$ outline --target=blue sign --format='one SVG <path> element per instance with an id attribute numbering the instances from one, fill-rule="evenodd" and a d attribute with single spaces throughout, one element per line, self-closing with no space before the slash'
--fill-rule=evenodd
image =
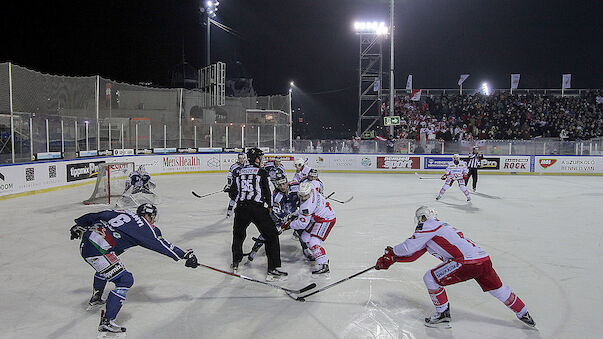
<path id="1" fill-rule="evenodd" d="M 453 161 L 452 157 L 425 157 L 424 160 L 424 169 L 445 169 L 447 168 L 449 163 Z"/>

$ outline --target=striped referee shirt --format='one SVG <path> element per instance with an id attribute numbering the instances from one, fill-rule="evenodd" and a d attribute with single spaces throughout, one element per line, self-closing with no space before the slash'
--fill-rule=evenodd
<path id="1" fill-rule="evenodd" d="M 471 153 L 470 155 L 469 153 L 469 158 L 467 162 L 468 168 L 478 168 L 480 167 L 480 163 L 483 157 L 483 155 L 478 153 Z"/>
<path id="2" fill-rule="evenodd" d="M 254 165 L 247 165 L 239 170 L 238 174 L 235 174 L 234 180 L 229 192 L 229 197 L 239 203 L 253 203 L 263 205 L 263 203 L 268 204 L 269 209 L 271 206 L 271 191 L 269 185 L 269 176 L 267 171 Z"/>

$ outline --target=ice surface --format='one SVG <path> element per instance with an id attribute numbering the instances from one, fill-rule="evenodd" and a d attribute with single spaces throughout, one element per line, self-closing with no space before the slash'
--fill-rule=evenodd
<path id="1" fill-rule="evenodd" d="M 602 263 L 603 180 L 598 177 L 525 176 L 480 176 L 478 191 L 469 205 L 455 184 L 439 202 L 434 200 L 442 184 L 441 180 L 419 180 L 415 175 L 395 174 L 336 174 L 322 173 L 326 193 L 336 191 L 334 197 L 343 200 L 354 194 L 354 200 L 345 205 L 331 203 L 337 214 L 337 223 L 324 245 L 331 263 L 331 280 L 317 282 L 320 287 L 372 266 L 387 245 L 395 245 L 413 233 L 413 212 L 420 204 L 429 203 L 438 209 L 440 218 L 457 227 L 488 251 L 500 276 L 527 305 L 540 331 L 526 329 L 509 309 L 472 281 L 447 287 L 454 325 L 450 330 L 425 328 L 422 319 L 434 311 L 422 281 L 423 273 L 439 263 L 428 254 L 413 263 L 398 263 L 386 271 L 372 271 L 308 298 L 305 303 L 293 301 L 281 291 L 202 268 L 193 270 L 164 256 L 139 247 L 131 249 L 120 257 L 134 275 L 135 283 L 116 322 L 128 328 L 128 338 L 551 338 L 586 338 L 603 331 L 600 308 L 603 303 L 601 289 Z M 75 217 L 104 207 L 81 205 L 90 194 L 93 184 L 80 187 L 0 201 L 3 219 L 0 252 L 1 338 L 94 338 L 100 313 L 85 310 L 91 291 L 93 271 L 78 254 L 78 241 L 70 241 L 68 231 Z M 154 176 L 161 199 L 158 224 L 166 239 L 183 248 L 194 248 L 201 263 L 225 269 L 229 266 L 232 221 L 224 218 L 228 199 L 225 193 L 201 199 L 192 197 L 191 189 L 201 194 L 215 191 L 223 186 L 226 174 Z M 310 277 L 311 266 L 304 260 L 298 243 L 288 231 L 281 236 L 283 267 L 290 275 L 285 287 L 300 288 L 315 280 Z M 240 273 L 260 279 L 265 278 L 266 260 L 263 248 L 252 264 L 241 268 Z M 244 249 L 249 250 L 257 230 L 250 225 Z"/>

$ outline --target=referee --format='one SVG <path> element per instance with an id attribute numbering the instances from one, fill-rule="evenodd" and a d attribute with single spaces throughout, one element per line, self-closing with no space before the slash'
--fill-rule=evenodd
<path id="1" fill-rule="evenodd" d="M 483 154 L 480 154 L 478 146 L 474 146 L 473 151 L 469 156 L 467 165 L 469 169 L 469 173 L 467 181 L 467 187 L 469 182 L 469 178 L 473 178 L 472 185 L 473 192 L 475 192 L 477 184 L 478 176 L 478 168 L 480 167 L 481 161 L 483 158 Z"/>
<path id="2" fill-rule="evenodd" d="M 279 270 L 281 264 L 278 232 L 269 214 L 269 208 L 271 208 L 271 192 L 269 186 L 269 173 L 261 167 L 263 159 L 263 152 L 258 148 L 252 148 L 247 151 L 248 164 L 241 168 L 235 176 L 229 191 L 230 198 L 236 202 L 233 230 L 232 255 L 233 255 L 232 269 L 235 273 L 243 257 L 243 244 L 246 237 L 247 227 L 253 222 L 264 239 L 268 265 L 266 281 L 286 280 L 287 273 Z M 263 205 L 268 204 L 268 209 Z"/>

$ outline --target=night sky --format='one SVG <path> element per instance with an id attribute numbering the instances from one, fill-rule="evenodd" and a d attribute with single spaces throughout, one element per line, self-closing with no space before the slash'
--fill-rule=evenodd
<path id="1" fill-rule="evenodd" d="M 572 73 L 572 88 L 602 88 L 603 76 L 601 61 L 603 56 L 602 1 L 458 0 L 396 0 L 395 64 L 397 88 L 404 88 L 408 73 L 414 74 L 414 88 L 455 88 L 460 73 L 470 73 L 471 77 L 464 83 L 464 88 L 476 88 L 485 80 L 494 88 L 509 87 L 509 73 L 521 73 L 520 88 L 560 88 L 561 73 Z M 65 75 L 97 75 L 118 81 L 131 83 L 148 82 L 164 87 L 170 86 L 170 72 L 183 60 L 196 68 L 205 64 L 205 36 L 199 9 L 200 1 L 174 0 L 57 2 L 37 3 L 24 1 L 12 4 L 17 8 L 2 11 L 0 61 L 7 61 L 46 73 Z M 212 61 L 226 61 L 228 77 L 252 77 L 258 94 L 285 94 L 292 79 L 302 95 L 297 100 L 309 116 L 328 123 L 339 122 L 354 130 L 357 116 L 358 38 L 352 31 L 354 20 L 389 21 L 389 0 L 221 0 L 217 19 L 241 34 L 235 37 L 212 26 Z M 384 52 L 384 71 L 389 71 L 389 47 Z"/>

